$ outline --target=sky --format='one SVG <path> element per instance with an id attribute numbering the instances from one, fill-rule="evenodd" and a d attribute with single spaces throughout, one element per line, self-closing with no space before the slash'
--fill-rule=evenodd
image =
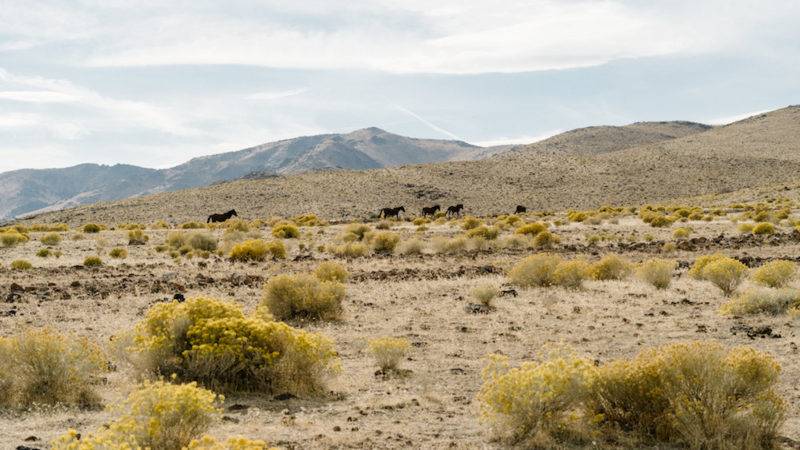
<path id="1" fill-rule="evenodd" d="M 304 135 L 349 131 L 372 126 L 407 136 L 461 140 L 482 145 L 532 142 L 563 131 L 589 125 L 618 125 L 647 120 L 687 120 L 721 124 L 800 102 L 800 2 L 727 0 L 485 1 L 453 0 L 225 0 L 138 0 L 3 0 L 0 10 L 0 172 L 23 168 L 63 167 L 88 162 L 104 164 L 124 163 L 156 168 L 173 166 L 196 156 L 236 150 L 266 142 Z"/>

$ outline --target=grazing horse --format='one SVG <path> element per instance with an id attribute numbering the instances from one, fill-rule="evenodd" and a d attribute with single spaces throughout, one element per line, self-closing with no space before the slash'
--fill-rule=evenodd
<path id="1" fill-rule="evenodd" d="M 238 217 L 237 212 L 233 209 L 223 214 L 212 214 L 207 218 L 207 223 L 224 222 L 234 216 Z"/>
<path id="2" fill-rule="evenodd" d="M 428 216 L 432 216 L 432 217 L 441 209 L 440 205 L 437 204 L 431 207 L 423 207 L 422 210 L 422 215 L 423 217 Z"/>
<path id="3" fill-rule="evenodd" d="M 379 218 L 383 217 L 384 218 L 394 217 L 398 218 L 401 212 L 405 213 L 405 208 L 402 206 L 392 208 L 384 208 L 379 211 Z"/>
<path id="4" fill-rule="evenodd" d="M 447 209 L 447 216 L 451 216 L 452 215 L 456 216 L 460 216 L 464 206 L 463 204 L 458 204 L 454 206 L 449 206 Z"/>
<path id="5" fill-rule="evenodd" d="M 521 205 L 517 205 L 516 207 L 515 214 L 520 214 L 528 212 L 526 207 Z"/>

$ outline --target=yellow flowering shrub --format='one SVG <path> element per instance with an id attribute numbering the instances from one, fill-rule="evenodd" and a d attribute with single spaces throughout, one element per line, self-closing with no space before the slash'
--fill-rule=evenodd
<path id="1" fill-rule="evenodd" d="M 99 402 L 99 398 L 94 389 L 101 375 L 107 371 L 108 365 L 107 360 L 99 347 L 89 340 L 69 335 L 58 334 L 48 329 L 33 329 L 8 338 L 0 338 L 0 407 L 26 407 L 33 404 L 59 404 L 82 407 L 96 406 Z"/>
<path id="2" fill-rule="evenodd" d="M 486 306 L 491 306 L 493 300 L 500 293 L 500 289 L 496 285 L 486 283 L 488 284 L 482 284 L 472 289 L 470 293 L 471 297 L 480 303 Z"/>
<path id="3" fill-rule="evenodd" d="M 590 407 L 602 420 L 602 424 L 614 429 L 629 430 L 643 441 L 665 442 L 698 449 L 770 448 L 784 419 L 785 405 L 774 389 L 781 368 L 771 356 L 747 347 L 739 347 L 726 351 L 719 343 L 697 341 L 688 343 L 678 343 L 644 351 L 631 360 L 618 360 L 599 367 L 590 387 Z"/>
<path id="4" fill-rule="evenodd" d="M 524 288 L 536 286 L 549 286 L 555 283 L 554 274 L 557 267 L 563 260 L 558 255 L 543 253 L 529 256 L 518 263 L 510 270 L 508 275 L 512 283 Z"/>
<path id="5" fill-rule="evenodd" d="M 230 255 L 230 259 L 234 261 L 264 261 L 268 254 L 274 259 L 286 259 L 286 249 L 284 245 L 281 241 L 273 241 L 269 242 L 259 239 L 252 239 L 236 244 L 231 250 Z"/>
<path id="6" fill-rule="evenodd" d="M 754 271 L 752 275 L 753 281 L 769 287 L 780 288 L 786 286 L 794 277 L 797 271 L 797 266 L 795 262 L 786 260 L 777 260 L 766 263 Z"/>
<path id="7" fill-rule="evenodd" d="M 365 240 L 365 238 L 372 229 L 367 225 L 362 223 L 353 223 L 346 226 L 343 235 L 339 238 L 346 242 L 360 241 Z"/>
<path id="8" fill-rule="evenodd" d="M 330 281 L 345 282 L 349 275 L 345 267 L 335 262 L 329 261 L 324 261 L 318 265 L 314 272 L 315 276 L 321 280 L 326 281 Z"/>
<path id="9" fill-rule="evenodd" d="M 479 226 L 471 229 L 466 232 L 466 236 L 469 238 L 478 237 L 488 240 L 492 240 L 496 239 L 500 231 L 498 227 L 492 226 L 488 227 L 484 225 Z"/>
<path id="10" fill-rule="evenodd" d="M 299 228 L 291 222 L 279 222 L 272 227 L 272 235 L 277 238 L 285 239 L 294 238 L 298 238 L 300 234 Z"/>
<path id="11" fill-rule="evenodd" d="M 28 270 L 32 269 L 32 265 L 29 261 L 25 260 L 14 260 L 9 265 L 12 270 Z"/>
<path id="12" fill-rule="evenodd" d="M 739 261 L 728 257 L 724 257 L 712 261 L 705 265 L 702 270 L 701 278 L 711 282 L 721 289 L 726 296 L 731 295 L 741 283 L 747 275 L 747 267 Z"/>
<path id="13" fill-rule="evenodd" d="M 116 247 L 111 250 L 110 249 L 109 255 L 111 258 L 118 259 L 123 259 L 127 258 L 129 252 L 125 249 L 120 247 Z"/>
<path id="14" fill-rule="evenodd" d="M 361 242 L 348 242 L 343 244 L 331 246 L 328 247 L 329 252 L 338 257 L 349 258 L 347 259 L 367 256 L 369 252 L 369 247 L 365 244 Z"/>
<path id="15" fill-rule="evenodd" d="M 621 280 L 628 277 L 632 270 L 629 262 L 618 255 L 612 254 L 607 254 L 599 260 L 591 265 L 590 270 L 590 277 L 596 280 Z"/>
<path id="16" fill-rule="evenodd" d="M 380 254 L 389 254 L 393 253 L 395 248 L 400 240 L 400 236 L 396 233 L 386 231 L 382 231 L 373 234 L 371 237 L 371 244 L 374 252 Z"/>
<path id="17" fill-rule="evenodd" d="M 129 395 L 127 399 L 115 408 L 120 415 L 104 428 L 94 433 L 80 435 L 74 430 L 70 430 L 52 443 L 52 450 L 132 450 L 136 449 L 171 450 L 186 448 L 195 440 L 202 437 L 220 412 L 218 407 L 222 399 L 211 391 L 198 387 L 195 383 L 183 384 L 172 384 L 162 381 L 145 383 Z"/>
<path id="18" fill-rule="evenodd" d="M 23 243 L 27 242 L 29 240 L 29 236 L 14 229 L 4 231 L 0 232 L 0 243 L 4 247 L 11 247 Z"/>
<path id="19" fill-rule="evenodd" d="M 107 227 L 104 226 L 99 224 L 90 223 L 86 223 L 82 228 L 82 232 L 90 234 L 94 233 L 98 233 Z"/>
<path id="20" fill-rule="evenodd" d="M 199 439 L 193 440 L 186 448 L 186 450 L 268 450 L 267 444 L 267 443 L 261 440 L 252 440 L 240 437 L 236 437 L 230 438 L 223 442 L 218 441 L 216 438 L 206 435 Z M 270 448 L 269 450 L 277 450 L 277 448 Z"/>
<path id="21" fill-rule="evenodd" d="M 515 230 L 516 235 L 517 234 L 535 236 L 542 232 L 547 230 L 547 226 L 540 222 L 533 222 L 522 225 Z"/>
<path id="22" fill-rule="evenodd" d="M 407 353 L 410 348 L 410 344 L 407 339 L 387 337 L 371 339 L 368 344 L 368 351 L 373 356 L 381 370 L 385 371 L 396 370 L 401 360 Z"/>
<path id="23" fill-rule="evenodd" d="M 62 239 L 60 234 L 56 233 L 48 233 L 40 238 L 40 242 L 45 245 L 50 246 L 55 246 L 60 243 Z"/>
<path id="24" fill-rule="evenodd" d="M 772 223 L 768 222 L 762 222 L 755 224 L 751 232 L 756 235 L 766 235 L 775 233 L 775 227 Z"/>
<path id="25" fill-rule="evenodd" d="M 670 285 L 672 278 L 672 274 L 677 264 L 674 260 L 655 258 L 641 262 L 637 270 L 637 276 L 643 281 L 653 286 L 658 289 L 665 289 Z"/>
<path id="26" fill-rule="evenodd" d="M 322 226 L 326 224 L 325 220 L 319 219 L 315 214 L 309 213 L 308 214 L 298 215 L 291 220 L 299 226 Z"/>
<path id="27" fill-rule="evenodd" d="M 470 230 L 476 228 L 482 224 L 481 220 L 473 216 L 467 216 L 462 220 L 461 225 L 462 229 L 466 230 Z"/>
<path id="28" fill-rule="evenodd" d="M 512 369 L 506 356 L 492 355 L 483 371 L 483 384 L 477 397 L 482 421 L 490 425 L 496 435 L 508 442 L 527 448 L 559 448 L 558 443 L 581 443 L 581 436 L 583 403 L 587 395 L 588 379 L 591 375 L 592 365 L 588 361 L 569 355 L 554 355 L 540 363 L 528 362 Z"/>
<path id="29" fill-rule="evenodd" d="M 560 262 L 556 267 L 552 275 L 554 284 L 567 288 L 576 289 L 581 287 L 583 282 L 589 275 L 590 266 L 586 261 L 578 259 L 574 260 Z"/>
<path id="30" fill-rule="evenodd" d="M 293 328 L 284 323 L 272 321 L 262 312 L 246 318 L 238 305 L 205 298 L 194 298 L 182 303 L 175 302 L 158 304 L 150 308 L 144 320 L 138 324 L 129 338 L 125 350 L 131 363 L 144 372 L 157 376 L 168 376 L 175 374 L 179 379 L 197 381 L 207 386 L 232 391 L 248 391 L 289 392 L 299 394 L 315 393 L 322 389 L 325 379 L 338 370 L 338 359 L 332 342 L 324 336 Z"/>
<path id="31" fill-rule="evenodd" d="M 149 236 L 145 234 L 142 229 L 132 229 L 127 233 L 128 239 L 128 245 L 142 245 L 146 244 L 149 240 Z"/>
<path id="32" fill-rule="evenodd" d="M 533 239 L 532 243 L 535 248 L 542 249 L 548 249 L 552 247 L 556 244 L 560 242 L 560 238 L 556 235 L 546 230 L 537 234 Z"/>
<path id="33" fill-rule="evenodd" d="M 97 256 L 89 256 L 84 259 L 83 264 L 84 267 L 99 267 L 103 265 L 102 259 Z"/>
<path id="34" fill-rule="evenodd" d="M 747 290 L 722 305 L 720 312 L 726 315 L 747 315 L 763 313 L 772 314 L 783 314 L 790 310 L 795 310 L 800 308 L 800 290 L 787 288 L 781 289 L 757 288 Z"/>
<path id="35" fill-rule="evenodd" d="M 280 275 L 273 277 L 266 283 L 261 303 L 277 320 L 295 319 L 318 320 L 338 320 L 343 313 L 342 304 L 345 294 L 345 286 L 337 281 L 328 281 L 311 274 L 300 274 L 298 275 Z"/>

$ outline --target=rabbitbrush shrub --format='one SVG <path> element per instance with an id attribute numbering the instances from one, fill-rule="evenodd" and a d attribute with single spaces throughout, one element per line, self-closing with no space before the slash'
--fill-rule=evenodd
<path id="1" fill-rule="evenodd" d="M 741 283 L 747 274 L 747 267 L 739 261 L 728 257 L 723 257 L 714 259 L 703 266 L 701 273 L 701 278 L 711 282 L 721 289 L 726 296 L 731 295 Z"/>
<path id="2" fill-rule="evenodd" d="M 235 245 L 231 250 L 230 257 L 232 261 L 265 261 L 268 254 L 274 259 L 285 259 L 286 255 L 286 249 L 282 242 L 278 241 L 267 242 L 259 239 L 255 239 L 245 241 Z"/>
<path id="3" fill-rule="evenodd" d="M 340 320 L 343 311 L 342 304 L 345 294 L 345 286 L 338 281 L 320 279 L 319 275 L 305 274 L 297 275 L 280 275 L 270 278 L 264 288 L 264 293 L 261 303 L 277 320 L 297 319 L 314 320 Z"/>
<path id="4" fill-rule="evenodd" d="M 773 224 L 768 222 L 762 222 L 755 224 L 751 232 L 756 235 L 767 235 L 775 233 L 775 228 Z"/>
<path id="5" fill-rule="evenodd" d="M 557 267 L 562 261 L 559 256 L 545 253 L 530 256 L 519 262 L 511 269 L 508 275 L 512 283 L 524 288 L 538 286 L 549 286 L 555 283 L 554 277 L 554 273 Z"/>
<path id="6" fill-rule="evenodd" d="M 499 288 L 492 284 L 483 284 L 474 288 L 470 293 L 472 297 L 480 303 L 486 306 L 490 306 L 495 297 L 499 294 Z"/>
<path id="7" fill-rule="evenodd" d="M 109 257 L 116 259 L 123 259 L 127 258 L 129 252 L 125 249 L 120 247 L 117 247 L 112 249 L 109 253 Z"/>
<path id="8" fill-rule="evenodd" d="M 324 389 L 324 381 L 339 370 L 338 359 L 332 342 L 324 336 L 293 328 L 286 324 L 269 319 L 267 314 L 260 312 L 247 318 L 238 305 L 207 298 L 195 298 L 183 302 L 159 303 L 150 308 L 144 320 L 138 323 L 132 333 L 120 340 L 120 346 L 129 361 L 143 373 L 156 377 L 174 374 L 179 380 L 196 381 L 207 387 L 232 391 L 250 391 L 274 393 L 288 392 L 298 395 L 317 393 Z"/>
<path id="9" fill-rule="evenodd" d="M 279 222 L 272 227 L 272 234 L 274 237 L 283 239 L 296 238 L 300 237 L 300 232 L 298 227 L 292 223 L 288 222 Z"/>
<path id="10" fill-rule="evenodd" d="M 30 238 L 25 234 L 23 234 L 14 229 L 0 232 L 0 243 L 4 247 L 10 247 L 14 246 L 18 244 L 27 242 Z"/>
<path id="11" fill-rule="evenodd" d="M 793 261 L 781 260 L 777 260 L 766 263 L 754 271 L 751 278 L 756 282 L 765 286 L 777 288 L 786 286 L 795 276 L 797 269 L 797 265 Z"/>
<path id="12" fill-rule="evenodd" d="M 748 347 L 739 347 L 728 350 L 714 342 L 691 342 L 671 344 L 644 351 L 631 360 L 618 360 L 596 367 L 587 360 L 570 356 L 551 356 L 540 363 L 529 362 L 511 369 L 505 357 L 494 356 L 484 371 L 484 383 L 478 395 L 482 417 L 505 442 L 527 448 L 568 448 L 589 446 L 603 448 L 604 440 L 613 448 L 648 448 L 739 449 L 774 448 L 777 433 L 785 418 L 786 405 L 775 391 L 780 368 L 772 357 Z"/>
<path id="13" fill-rule="evenodd" d="M 609 254 L 604 256 L 599 260 L 591 265 L 590 270 L 590 277 L 596 280 L 621 280 L 627 278 L 630 274 L 632 269 L 630 263 L 626 260 L 619 256 L 614 254 Z"/>
<path id="14" fill-rule="evenodd" d="M 107 371 L 107 360 L 98 346 L 86 339 L 56 333 L 48 329 L 27 330 L 20 334 L 7 338 L 0 337 L 0 408 L 27 407 L 34 404 L 59 404 L 82 407 L 93 407 L 99 403 L 99 398 L 94 389 L 101 375 Z"/>
<path id="15" fill-rule="evenodd" d="M 417 255 L 422 254 L 424 246 L 423 242 L 419 239 L 413 238 L 400 242 L 397 248 L 397 253 L 404 255 Z"/>
<path id="16" fill-rule="evenodd" d="M 45 245 L 50 246 L 55 246 L 59 244 L 62 240 L 61 236 L 57 233 L 48 233 L 40 238 L 40 242 Z"/>
<path id="17" fill-rule="evenodd" d="M 353 258 L 363 257 L 369 254 L 369 248 L 366 244 L 359 242 L 350 242 L 330 247 L 329 251 L 336 256 L 350 259 Z"/>
<path id="18" fill-rule="evenodd" d="M 395 233 L 386 231 L 381 231 L 372 235 L 371 244 L 374 252 L 380 254 L 389 254 L 393 253 L 396 246 L 400 239 L 399 235 Z"/>
<path id="19" fill-rule="evenodd" d="M 400 362 L 407 353 L 410 348 L 410 344 L 407 339 L 387 337 L 371 339 L 368 344 L 368 351 L 374 358 L 380 369 L 385 372 L 397 369 Z"/>
<path id="20" fill-rule="evenodd" d="M 545 230 L 537 234 L 533 239 L 532 243 L 535 248 L 540 249 L 548 249 L 560 241 L 559 237 L 549 231 Z"/>
<path id="21" fill-rule="evenodd" d="M 15 260 L 10 263 L 10 269 L 20 271 L 25 270 L 29 270 L 33 267 L 31 263 L 26 260 Z"/>
<path id="22" fill-rule="evenodd" d="M 83 264 L 84 267 L 99 267 L 103 265 L 103 263 L 101 259 L 97 256 L 89 256 L 84 259 Z"/>
<path id="23" fill-rule="evenodd" d="M 584 260 L 576 259 L 577 260 L 565 261 L 560 262 L 556 267 L 552 275 L 553 283 L 566 288 L 577 289 L 581 287 L 584 280 L 589 277 L 590 267 L 588 263 Z"/>
<path id="24" fill-rule="evenodd" d="M 676 261 L 666 259 L 654 258 L 645 261 L 640 264 L 637 270 L 637 276 L 642 280 L 658 289 L 666 289 L 671 282 L 672 277 L 672 273 L 677 265 Z"/>
<path id="25" fill-rule="evenodd" d="M 786 288 L 782 289 L 773 289 L 761 287 L 747 290 L 722 305 L 720 312 L 726 315 L 748 315 L 764 313 L 776 315 L 785 313 L 790 310 L 795 310 L 800 309 L 800 291 Z"/>
<path id="26" fill-rule="evenodd" d="M 346 281 L 349 275 L 346 269 L 341 265 L 335 262 L 329 261 L 324 261 L 318 265 L 314 272 L 315 276 L 321 280 L 326 281 L 334 281 L 342 283 Z"/>
<path id="27" fill-rule="evenodd" d="M 476 228 L 482 224 L 481 220 L 475 217 L 471 216 L 466 216 L 463 220 L 461 224 L 462 229 L 466 230 L 470 230 Z"/>
<path id="28" fill-rule="evenodd" d="M 144 233 L 141 229 L 133 229 L 128 232 L 128 245 L 143 245 L 147 243 L 150 237 Z"/>
<path id="29" fill-rule="evenodd" d="M 535 236 L 542 232 L 547 231 L 547 226 L 540 222 L 531 222 L 518 227 L 515 231 L 516 234 L 525 235 Z"/>
<path id="30" fill-rule="evenodd" d="M 102 225 L 91 223 L 87 223 L 89 224 L 85 224 L 82 228 L 82 231 L 89 234 L 98 233 L 104 229 L 105 227 Z"/>
<path id="31" fill-rule="evenodd" d="M 496 239 L 499 234 L 500 229 L 494 226 L 489 227 L 482 225 L 471 229 L 466 232 L 466 236 L 469 238 L 478 237 L 488 240 L 492 240 Z"/>
<path id="32" fill-rule="evenodd" d="M 80 436 L 75 430 L 71 430 L 54 441 L 51 450 L 124 450 L 131 449 L 174 450 L 187 448 L 193 440 L 200 439 L 220 413 L 221 399 L 211 391 L 197 387 L 195 383 L 185 384 L 172 384 L 162 381 L 150 382 L 146 381 L 116 408 L 119 416 L 97 432 Z"/>

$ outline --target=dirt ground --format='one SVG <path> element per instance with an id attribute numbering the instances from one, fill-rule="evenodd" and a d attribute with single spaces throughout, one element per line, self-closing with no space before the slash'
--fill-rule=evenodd
<path id="1" fill-rule="evenodd" d="M 263 284 L 271 275 L 311 270 L 321 259 L 339 260 L 350 272 L 342 322 L 306 324 L 303 328 L 333 337 L 342 360 L 342 373 L 330 382 L 330 395 L 316 399 L 227 396 L 223 418 L 208 432 L 218 437 L 240 435 L 264 440 L 286 449 L 343 448 L 501 448 L 479 419 L 476 401 L 485 356 L 493 352 L 508 355 L 514 364 L 540 358 L 549 346 L 567 346 L 600 363 L 621 357 L 631 357 L 644 348 L 677 341 L 704 339 L 719 341 L 727 346 L 748 345 L 772 354 L 783 367 L 779 390 L 790 407 L 782 435 L 800 441 L 800 364 L 798 326 L 787 316 L 724 317 L 718 311 L 725 298 L 713 284 L 688 278 L 686 268 L 697 256 L 722 251 L 755 266 L 767 258 L 800 258 L 800 235 L 785 228 L 769 238 L 742 236 L 728 219 L 677 224 L 670 229 L 653 229 L 632 216 L 599 225 L 571 224 L 552 228 L 563 239 L 552 251 L 571 257 L 597 258 L 606 253 L 618 253 L 636 262 L 654 256 L 676 258 L 680 263 L 669 288 L 661 292 L 632 278 L 622 281 L 587 281 L 579 291 L 560 288 L 519 289 L 495 299 L 496 310 L 476 314 L 468 309 L 471 288 L 486 283 L 512 289 L 504 274 L 515 262 L 536 251 L 529 249 L 493 249 L 474 253 L 377 256 L 346 260 L 318 251 L 316 245 L 333 242 L 344 226 L 304 227 L 302 241 L 315 250 L 300 250 L 298 240 L 286 240 L 290 255 L 285 261 L 245 264 L 214 255 L 207 259 L 176 259 L 154 249 L 165 240 L 167 230 L 146 230 L 151 240 L 143 246 L 127 246 L 126 231 L 104 231 L 94 235 L 75 232 L 62 233 L 61 258 L 36 258 L 41 233 L 32 233 L 30 242 L 0 250 L 0 335 L 10 335 L 28 326 L 45 326 L 90 337 L 102 342 L 139 322 L 150 305 L 170 299 L 175 292 L 237 301 L 251 312 L 259 301 Z M 0 415 L 0 448 L 30 447 L 46 448 L 49 441 L 71 427 L 88 433 L 112 418 L 107 411 L 55 410 Z M 413 345 L 408 358 L 400 364 L 409 374 L 383 378 L 365 347 L 368 339 L 383 336 L 406 337 Z M 122 367 L 99 389 L 107 405 L 121 399 L 136 385 L 132 374 Z M 436 235 L 451 236 L 463 232 L 454 224 L 430 225 L 422 234 L 405 221 L 392 226 L 405 240 L 415 234 L 428 244 Z M 661 248 L 677 225 L 693 227 L 694 233 L 675 252 L 663 253 Z M 739 325 L 771 327 L 772 337 L 750 336 L 734 327 Z M 31 261 L 35 268 L 24 272 L 8 270 L 9 261 L 22 258 Z M 88 255 L 102 255 L 104 267 L 84 268 L 80 263 Z M 106 255 L 116 245 L 129 249 L 128 259 L 114 260 Z M 587 235 L 602 234 L 608 239 L 589 246 Z"/>

